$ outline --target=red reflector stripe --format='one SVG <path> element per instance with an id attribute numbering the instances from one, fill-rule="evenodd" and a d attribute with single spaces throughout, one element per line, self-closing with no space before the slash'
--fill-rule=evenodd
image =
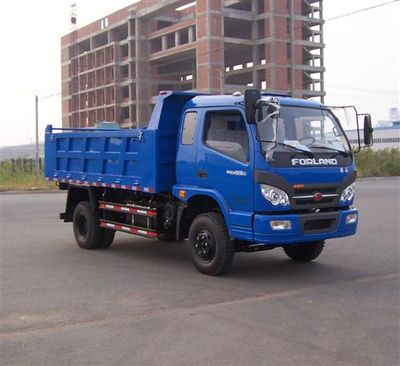
<path id="1" fill-rule="evenodd" d="M 102 227 L 109 228 L 120 231 L 132 233 L 133 234 L 155 238 L 157 237 L 157 233 L 152 231 L 147 231 L 149 230 L 135 228 L 124 225 L 111 223 L 104 220 L 100 220 L 100 226 Z"/>
<path id="2" fill-rule="evenodd" d="M 113 183 L 109 183 L 93 182 L 81 180 L 68 179 L 55 177 L 45 177 L 46 181 L 56 181 L 64 183 L 77 184 L 87 186 L 103 187 L 110 188 L 121 189 L 137 191 L 142 191 L 150 193 L 154 193 L 155 192 L 154 188 L 150 187 L 144 187 L 134 186 L 124 185 Z"/>
<path id="3" fill-rule="evenodd" d="M 147 210 L 134 208 L 120 205 L 116 204 L 112 204 L 100 203 L 99 206 L 100 209 L 107 209 L 117 211 L 139 214 L 147 216 L 155 217 L 157 214 L 157 212 L 152 210 Z"/>

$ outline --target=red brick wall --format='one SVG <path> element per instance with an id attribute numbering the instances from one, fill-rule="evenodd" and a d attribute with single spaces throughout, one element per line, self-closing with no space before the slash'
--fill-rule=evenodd
<path id="1" fill-rule="evenodd" d="M 223 28 L 222 5 L 222 0 L 204 0 L 196 2 L 196 13 L 197 45 L 196 53 L 197 59 L 197 89 L 206 92 L 215 92 L 219 93 L 221 89 L 221 71 L 224 66 L 223 41 Z M 221 37 L 217 39 L 213 37 Z"/>

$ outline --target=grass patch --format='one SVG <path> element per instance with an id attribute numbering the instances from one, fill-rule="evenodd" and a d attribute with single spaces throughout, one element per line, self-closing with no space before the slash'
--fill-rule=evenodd
<path id="1" fill-rule="evenodd" d="M 357 175 L 360 177 L 375 177 L 396 176 L 400 176 L 400 149 L 391 148 L 393 149 L 386 149 L 375 151 L 368 149 L 363 150 L 356 154 L 354 154 L 356 162 L 357 170 Z"/>
<path id="2" fill-rule="evenodd" d="M 26 191 L 33 190 L 31 191 L 38 190 L 51 190 L 58 189 L 54 182 L 47 182 L 43 179 L 36 182 L 35 177 L 31 177 L 28 179 L 24 178 L 22 182 L 4 182 L 0 181 L 0 192 L 9 191 Z"/>
<path id="3" fill-rule="evenodd" d="M 15 159 L 13 160 L 2 161 L 0 164 L 0 191 L 10 191 L 8 190 L 16 191 L 36 190 L 38 189 L 43 190 L 58 189 L 53 182 L 45 182 L 44 174 L 41 163 L 40 166 L 39 178 L 37 180 L 34 173 L 34 163 L 32 159 Z"/>

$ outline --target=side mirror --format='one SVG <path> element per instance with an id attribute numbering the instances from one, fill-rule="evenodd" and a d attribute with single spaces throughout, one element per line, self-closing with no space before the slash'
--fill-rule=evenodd
<path id="1" fill-rule="evenodd" d="M 253 124 L 256 122 L 256 102 L 261 99 L 261 94 L 260 90 L 256 89 L 246 89 L 244 95 L 244 99 L 245 109 L 246 119 L 248 123 Z"/>
<path id="2" fill-rule="evenodd" d="M 365 115 L 364 120 L 364 143 L 366 146 L 370 146 L 372 144 L 373 130 L 372 126 L 371 117 L 370 115 Z"/>

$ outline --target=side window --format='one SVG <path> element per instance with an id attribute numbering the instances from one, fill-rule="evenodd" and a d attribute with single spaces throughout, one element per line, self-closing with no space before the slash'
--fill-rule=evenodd
<path id="1" fill-rule="evenodd" d="M 195 112 L 189 112 L 185 114 L 184 122 L 183 123 L 182 140 L 182 144 L 185 145 L 192 145 L 194 141 L 194 136 L 196 124 L 196 117 L 197 113 Z"/>
<path id="2" fill-rule="evenodd" d="M 247 163 L 248 159 L 249 141 L 245 122 L 240 112 L 232 111 L 228 111 L 226 112 L 208 112 L 206 116 L 204 134 L 204 143 L 211 148 L 224 154 L 236 160 Z"/>

